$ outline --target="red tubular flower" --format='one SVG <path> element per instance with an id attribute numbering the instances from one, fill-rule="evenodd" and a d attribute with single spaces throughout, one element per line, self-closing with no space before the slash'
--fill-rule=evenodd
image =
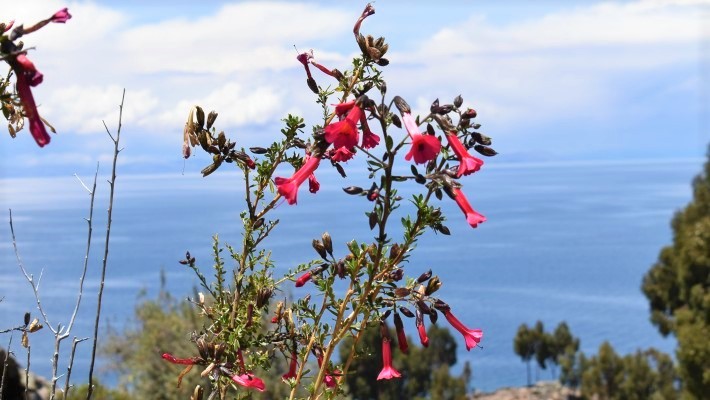
<path id="1" fill-rule="evenodd" d="M 427 347 L 428 347 L 429 343 L 429 339 L 427 335 L 426 329 L 423 323 L 423 322 L 419 324 L 418 323 L 417 328 L 422 346 Z"/>
<path id="2" fill-rule="evenodd" d="M 287 373 L 281 376 L 285 380 L 289 379 L 294 378 L 297 376 L 297 355 L 295 352 L 291 354 L 291 359 L 289 369 Z"/>
<path id="3" fill-rule="evenodd" d="M 288 178 L 276 177 L 274 180 L 277 186 L 278 193 L 282 195 L 287 200 L 288 204 L 292 205 L 297 203 L 297 194 L 299 186 L 317 169 L 321 159 L 317 157 L 309 157 L 304 164 L 292 177 Z"/>
<path id="4" fill-rule="evenodd" d="M 325 136 L 325 140 L 329 143 L 333 144 L 334 148 L 337 149 L 344 147 L 349 149 L 354 147 L 358 144 L 359 136 L 357 126 L 363 111 L 356 105 L 352 105 L 352 107 L 346 118 L 340 121 L 332 123 L 325 127 L 324 132 Z"/>
<path id="5" fill-rule="evenodd" d="M 410 113 L 402 113 L 402 120 L 409 135 L 412 140 L 412 146 L 410 150 L 405 156 L 405 160 L 410 161 L 413 157 L 416 164 L 421 164 L 433 160 L 438 154 L 441 148 L 441 144 L 435 136 L 421 134 L 415 120 Z"/>
<path id="6" fill-rule="evenodd" d="M 68 8 L 64 8 L 58 11 L 50 18 L 51 22 L 60 23 L 64 23 L 72 17 L 68 12 Z"/>
<path id="7" fill-rule="evenodd" d="M 483 335 L 481 329 L 470 329 L 463 325 L 448 309 L 443 312 L 448 322 L 458 331 L 465 337 L 466 347 L 469 352 L 471 348 L 476 347 L 481 340 Z"/>
<path id="8" fill-rule="evenodd" d="M 408 354 L 408 344 L 401 316 L 397 313 L 395 313 L 394 318 L 394 323 L 396 330 L 398 342 L 398 346 L 400 350 L 403 354 Z"/>
<path id="9" fill-rule="evenodd" d="M 397 378 L 401 377 L 400 372 L 395 369 L 391 364 L 392 360 L 390 342 L 388 338 L 384 337 L 382 339 L 382 351 L 383 367 L 376 380 Z"/>
<path id="10" fill-rule="evenodd" d="M 303 286 L 311 279 L 312 273 L 311 271 L 308 271 L 297 279 L 295 285 L 297 287 L 301 287 Z"/>
<path id="11" fill-rule="evenodd" d="M 306 52 L 302 53 L 297 56 L 297 60 L 303 65 L 306 71 L 308 79 L 312 79 L 312 76 L 309 67 L 309 60 L 313 57 L 312 53 L 312 49 L 311 52 Z"/>
<path id="12" fill-rule="evenodd" d="M 13 26 L 15 21 L 13 20 L 11 21 L 5 25 L 5 27 L 3 33 L 9 31 Z"/>
<path id="13" fill-rule="evenodd" d="M 28 75 L 24 73 L 24 70 L 17 62 L 12 65 L 17 77 L 16 87 L 25 115 L 28 119 L 30 124 L 30 131 L 37 144 L 42 148 L 49 143 L 51 139 L 42 120 L 39 116 L 30 86 L 32 84 Z"/>
<path id="14" fill-rule="evenodd" d="M 363 137 L 361 146 L 365 149 L 373 148 L 377 146 L 380 141 L 380 137 L 373 133 L 369 128 L 365 114 L 363 113 L 360 118 L 360 122 L 363 133 Z"/>
<path id="15" fill-rule="evenodd" d="M 352 109 L 352 108 L 355 104 L 355 100 L 351 100 L 351 101 L 340 103 L 335 106 L 335 113 L 337 117 L 341 120 L 343 116 L 347 114 L 348 111 Z"/>
<path id="16" fill-rule="evenodd" d="M 247 388 L 255 389 L 261 392 L 265 391 L 265 385 L 263 381 L 252 374 L 247 373 L 240 375 L 234 375 L 230 378 L 236 383 Z"/>
<path id="17" fill-rule="evenodd" d="M 177 358 L 172 355 L 173 354 L 167 353 L 163 353 L 162 358 L 169 362 L 174 364 L 185 365 L 193 365 L 198 364 L 199 360 L 197 357 L 187 358 Z"/>
<path id="18" fill-rule="evenodd" d="M 473 210 L 467 199 L 463 193 L 460 188 L 456 188 L 452 190 L 455 195 L 454 200 L 466 216 L 467 221 L 471 227 L 476 228 L 478 224 L 486 221 L 486 217 Z"/>
<path id="19" fill-rule="evenodd" d="M 482 160 L 470 155 L 465 147 L 460 141 L 456 133 L 457 132 L 450 132 L 446 134 L 447 141 L 458 158 L 460 162 L 458 168 L 457 177 L 461 177 L 463 175 L 468 175 L 479 170 L 484 163 Z"/>
<path id="20" fill-rule="evenodd" d="M 334 375 L 334 374 L 327 373 L 327 370 L 325 375 L 323 381 L 326 385 L 328 388 L 332 388 L 336 386 L 337 386 L 337 380 Z M 321 354 L 317 356 L 318 367 L 322 367 L 323 361 L 323 355 Z M 337 370 L 333 371 L 337 374 L 338 374 L 341 372 Z"/>

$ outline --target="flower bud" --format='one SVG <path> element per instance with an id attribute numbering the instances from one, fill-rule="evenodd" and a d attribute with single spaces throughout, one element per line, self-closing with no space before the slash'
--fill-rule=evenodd
<path id="1" fill-rule="evenodd" d="M 382 322 L 386 320 L 389 316 L 391 313 L 391 309 L 387 309 L 384 314 L 380 317 L 380 321 Z"/>
<path id="2" fill-rule="evenodd" d="M 207 117 L 206 129 L 209 130 L 211 129 L 218 115 L 218 113 L 214 111 L 210 111 L 210 112 Z"/>
<path id="3" fill-rule="evenodd" d="M 434 304 L 434 307 L 440 311 L 444 312 L 445 313 L 450 310 L 450 309 L 449 305 L 441 300 L 439 300 L 437 299 Z"/>
<path id="4" fill-rule="evenodd" d="M 453 101 L 454 106 L 457 108 L 461 107 L 462 103 L 463 103 L 463 99 L 461 95 L 458 95 Z"/>
<path id="5" fill-rule="evenodd" d="M 431 309 L 429 314 L 429 318 L 432 323 L 433 324 L 435 324 L 437 322 L 438 318 L 438 314 L 435 309 Z"/>
<path id="6" fill-rule="evenodd" d="M 202 108 L 198 106 L 195 106 L 195 115 L 197 120 L 198 130 L 202 130 L 204 126 L 205 120 L 205 116 L 204 112 Z"/>
<path id="7" fill-rule="evenodd" d="M 396 281 L 402 280 L 404 273 L 403 269 L 399 268 L 391 272 L 390 272 L 389 276 L 391 280 Z"/>
<path id="8" fill-rule="evenodd" d="M 346 193 L 352 195 L 356 195 L 361 193 L 365 190 L 363 188 L 354 186 L 344 187 L 343 189 Z"/>
<path id="9" fill-rule="evenodd" d="M 368 220 L 369 226 L 371 230 L 377 225 L 378 221 L 377 217 L 377 213 L 373 212 L 370 212 L 368 215 Z"/>
<path id="10" fill-rule="evenodd" d="M 432 275 L 432 271 L 430 268 L 428 271 L 420 275 L 417 280 L 417 283 L 422 283 L 430 279 Z"/>
<path id="11" fill-rule="evenodd" d="M 403 114 L 406 113 L 411 113 L 411 108 L 408 104 L 403 98 L 399 96 L 394 96 L 393 101 L 398 110 Z M 394 121 L 394 116 L 393 119 Z M 397 126 L 400 127 L 402 126 Z"/>
<path id="12" fill-rule="evenodd" d="M 471 119 L 476 117 L 477 115 L 477 114 L 476 110 L 469 108 L 463 114 L 462 112 L 461 118 L 464 119 Z"/>
<path id="13" fill-rule="evenodd" d="M 311 280 L 312 272 L 310 271 L 308 271 L 297 279 L 295 283 L 296 288 L 297 287 L 301 287 L 305 285 L 305 283 Z"/>
<path id="14" fill-rule="evenodd" d="M 411 291 L 411 290 L 405 287 L 401 287 L 396 289 L 395 288 L 394 294 L 398 297 L 405 297 L 409 295 Z"/>
<path id="15" fill-rule="evenodd" d="M 475 145 L 474 148 L 477 152 L 485 156 L 494 156 L 498 153 L 493 149 L 487 146 L 479 145 Z"/>
<path id="16" fill-rule="evenodd" d="M 401 317 L 398 313 L 394 313 L 394 323 L 396 330 L 398 342 L 398 345 L 403 354 L 408 354 L 408 345 L 406 335 Z"/>
<path id="17" fill-rule="evenodd" d="M 439 100 L 438 98 L 431 104 L 430 108 L 430 112 L 433 113 L 438 113 L 439 107 Z"/>
<path id="18" fill-rule="evenodd" d="M 395 114 L 391 114 L 392 123 L 398 128 L 402 129 L 402 124 L 400 118 Z"/>
<path id="19" fill-rule="evenodd" d="M 26 312 L 24 315 L 24 326 L 26 327 L 30 322 L 30 320 L 31 316 L 29 312 Z"/>
<path id="20" fill-rule="evenodd" d="M 434 277 L 430 279 L 428 283 L 426 288 L 425 293 L 427 296 L 432 294 L 438 290 L 442 285 L 442 284 L 438 276 L 434 276 Z"/>
<path id="21" fill-rule="evenodd" d="M 414 314 L 409 309 L 402 306 L 402 307 L 399 308 L 399 310 L 405 317 L 412 318 L 414 317 Z"/>
<path id="22" fill-rule="evenodd" d="M 472 132 L 472 137 L 475 141 L 476 142 L 487 146 L 492 144 L 492 139 L 489 137 L 480 133 L 481 132 Z"/>
<path id="23" fill-rule="evenodd" d="M 190 398 L 190 400 L 203 400 L 204 389 L 198 384 L 199 385 L 196 385 L 192 394 Z"/>
<path id="24" fill-rule="evenodd" d="M 418 300 L 416 304 L 418 308 L 421 312 L 425 314 L 429 314 L 431 310 L 429 306 L 422 300 Z"/>
<path id="25" fill-rule="evenodd" d="M 252 153 L 256 154 L 260 154 L 259 155 L 267 153 L 269 151 L 265 148 L 261 147 L 252 147 L 249 149 Z"/>
<path id="26" fill-rule="evenodd" d="M 312 77 L 308 77 L 310 78 L 307 78 L 307 85 L 311 91 L 317 94 L 319 93 L 318 86 L 314 79 Z"/>
<path id="27" fill-rule="evenodd" d="M 333 254 L 333 250 L 332 239 L 329 233 L 325 231 L 322 235 L 322 242 L 324 246 L 326 251 L 332 256 Z"/>
<path id="28" fill-rule="evenodd" d="M 327 259 L 327 253 L 325 247 L 322 242 L 316 239 L 313 239 L 312 244 L 313 247 L 323 259 Z"/>

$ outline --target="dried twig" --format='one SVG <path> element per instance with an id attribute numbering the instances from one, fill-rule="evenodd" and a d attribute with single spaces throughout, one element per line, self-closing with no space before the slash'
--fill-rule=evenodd
<path id="1" fill-rule="evenodd" d="M 102 263 L 102 271 L 98 295 L 98 299 L 93 338 L 91 361 L 89 371 L 89 378 L 87 394 L 87 400 L 91 399 L 93 392 L 93 375 L 97 345 L 99 324 L 101 311 L 103 291 L 104 287 L 107 264 L 112 217 L 114 193 L 116 178 L 116 167 L 118 155 L 122 149 L 119 149 L 120 136 L 122 125 L 122 115 L 125 97 L 125 89 L 124 89 L 121 102 L 119 108 L 119 113 L 117 133 L 115 138 L 110 132 L 104 121 L 104 126 L 109 136 L 114 144 L 114 149 L 111 178 L 108 182 L 110 187 L 107 228 L 105 240 L 104 255 Z"/>
<path id="2" fill-rule="evenodd" d="M 11 347 L 13 336 L 11 332 L 7 348 L 7 352 L 5 354 L 5 358 L 3 361 L 3 370 L 2 375 L 0 379 L 0 400 L 4 399 L 3 398 L 4 382 L 5 382 L 6 374 L 9 363 L 9 358 L 11 351 Z"/>

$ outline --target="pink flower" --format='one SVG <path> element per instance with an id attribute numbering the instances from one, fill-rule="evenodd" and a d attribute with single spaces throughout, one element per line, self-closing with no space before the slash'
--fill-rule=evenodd
<path id="1" fill-rule="evenodd" d="M 457 177 L 461 177 L 463 175 L 468 175 L 477 171 L 480 169 L 484 162 L 482 160 L 470 155 L 464 145 L 460 141 L 456 133 L 457 132 L 450 132 L 445 135 L 453 151 L 459 159 L 460 163 L 458 169 Z"/>
<path id="2" fill-rule="evenodd" d="M 273 180 L 277 186 L 278 193 L 283 196 L 290 205 L 297 204 L 297 193 L 300 186 L 317 168 L 320 162 L 320 158 L 316 157 L 309 157 L 304 164 L 292 177 L 288 178 L 277 177 Z"/>
<path id="3" fill-rule="evenodd" d="M 412 140 L 412 146 L 410 150 L 405 156 L 405 160 L 410 160 L 414 158 L 415 163 L 420 164 L 430 161 L 436 158 L 441 148 L 441 144 L 435 136 L 421 134 L 415 120 L 410 113 L 402 113 L 402 120 L 408 133 Z"/>
<path id="4" fill-rule="evenodd" d="M 337 117 L 338 117 L 340 121 L 344 115 L 345 116 L 349 110 L 351 110 L 355 104 L 355 100 L 351 100 L 351 101 L 340 103 L 335 106 L 335 113 Z"/>
<path id="5" fill-rule="evenodd" d="M 337 386 L 337 380 L 335 376 L 333 375 L 338 374 L 341 372 L 339 370 L 335 370 L 333 374 L 327 373 L 327 370 L 324 379 L 323 377 L 323 381 L 329 389 Z M 317 358 L 318 366 L 322 368 L 323 361 L 323 357 L 321 353 Z"/>
<path id="6" fill-rule="evenodd" d="M 43 75 L 38 71 L 32 61 L 27 58 L 25 54 L 20 54 L 16 56 L 16 60 L 20 67 L 18 72 L 16 71 L 18 75 L 22 73 L 28 77 L 30 86 L 35 87 L 42 83 L 43 79 Z"/>
<path id="7" fill-rule="evenodd" d="M 417 328 L 422 346 L 427 347 L 428 347 L 429 343 L 429 339 L 427 335 L 426 329 L 423 323 L 423 322 L 417 324 Z"/>
<path id="8" fill-rule="evenodd" d="M 68 12 L 68 8 L 63 8 L 55 13 L 51 18 L 51 22 L 60 23 L 64 23 L 72 17 Z"/>
<path id="9" fill-rule="evenodd" d="M 454 200 L 466 216 L 467 221 L 471 227 L 476 228 L 478 224 L 486 221 L 486 217 L 473 210 L 467 199 L 463 193 L 459 188 L 454 188 L 453 192 L 455 196 Z"/>
<path id="10" fill-rule="evenodd" d="M 324 131 L 325 135 L 325 140 L 329 143 L 333 144 L 334 148 L 338 149 L 342 147 L 351 148 L 356 146 L 359 139 L 359 135 L 357 127 L 357 122 L 359 122 L 362 111 L 357 105 L 353 105 L 350 111 L 345 119 L 337 122 L 331 123 L 325 127 Z"/>
<path id="11" fill-rule="evenodd" d="M 9 31 L 13 26 L 15 21 L 13 20 L 11 21 L 5 25 L 5 27 L 3 33 Z"/>
<path id="12" fill-rule="evenodd" d="M 297 279 L 295 285 L 297 287 L 301 287 L 305 285 L 309 280 L 311 280 L 312 275 L 312 271 L 308 271 Z"/>
<path id="13" fill-rule="evenodd" d="M 448 309 L 443 312 L 448 322 L 458 331 L 465 337 L 466 347 L 469 352 L 471 348 L 476 347 L 481 340 L 483 335 L 481 329 L 470 329 L 465 326 L 453 315 L 449 309 Z"/>
<path id="14" fill-rule="evenodd" d="M 290 363 L 289 370 L 286 374 L 282 375 L 282 378 L 285 380 L 289 379 L 294 378 L 297 376 L 297 356 L 296 352 L 291 354 L 291 359 Z"/>
<path id="15" fill-rule="evenodd" d="M 378 376 L 376 380 L 397 378 L 401 377 L 400 372 L 395 369 L 391 364 L 392 360 L 390 342 L 388 338 L 384 337 L 382 339 L 382 351 L 383 367 Z"/>
<path id="16" fill-rule="evenodd" d="M 51 139 L 46 130 L 46 128 L 38 113 L 30 86 L 31 85 L 30 78 L 24 71 L 24 68 L 18 63 L 13 63 L 13 68 L 16 72 L 17 80 L 16 84 L 17 90 L 25 115 L 28 119 L 30 124 L 30 131 L 37 144 L 42 148 L 49 143 Z"/>
<path id="17" fill-rule="evenodd" d="M 362 148 L 367 149 L 376 147 L 380 141 L 380 137 L 373 133 L 369 128 L 365 114 L 363 113 L 361 116 L 360 121 L 363 134 L 362 145 L 361 143 Z"/>
<path id="18" fill-rule="evenodd" d="M 408 344 L 405 331 L 404 330 L 403 324 L 401 316 L 397 313 L 395 313 L 394 318 L 394 323 L 396 330 L 398 342 L 398 346 L 401 352 L 408 355 Z"/>
<path id="19" fill-rule="evenodd" d="M 344 162 L 348 161 L 354 157 L 354 152 L 345 147 L 341 147 L 336 149 L 332 149 L 329 151 L 330 157 L 333 161 L 338 162 Z"/>
<path id="20" fill-rule="evenodd" d="M 234 375 L 230 378 L 236 383 L 247 388 L 252 388 L 257 390 L 261 392 L 265 391 L 265 386 L 264 382 L 260 379 L 254 376 L 253 374 L 246 373 L 241 375 Z"/>

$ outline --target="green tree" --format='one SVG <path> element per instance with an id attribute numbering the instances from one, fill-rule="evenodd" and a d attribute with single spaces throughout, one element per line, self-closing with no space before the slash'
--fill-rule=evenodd
<path id="1" fill-rule="evenodd" d="M 535 341 L 534 332 L 525 324 L 519 325 L 519 327 L 515 337 L 514 338 L 514 352 L 521 357 L 522 361 L 526 363 L 527 371 L 527 385 L 532 386 L 531 377 L 530 362 L 535 354 Z"/>
<path id="2" fill-rule="evenodd" d="M 673 243 L 663 248 L 655 265 L 651 268 L 643 279 L 642 288 L 650 303 L 652 321 L 663 335 L 674 334 L 678 343 L 676 352 L 684 397 L 690 399 L 706 398 L 710 390 L 710 319 L 710 148 L 704 171 L 693 180 L 693 199 L 685 208 L 676 213 L 672 221 Z"/>
<path id="3" fill-rule="evenodd" d="M 571 332 L 568 325 L 564 322 L 559 323 L 555 330 L 549 339 L 550 355 L 550 361 L 552 362 L 553 372 L 553 377 L 555 376 L 554 367 L 558 366 L 562 363 L 564 358 L 570 354 L 574 355 L 579 349 L 579 339 L 574 337 Z"/>
<path id="4" fill-rule="evenodd" d="M 402 354 L 397 348 L 394 336 L 392 346 L 394 367 L 403 374 L 401 379 L 385 380 L 377 381 L 382 359 L 381 346 L 382 342 L 378 327 L 368 329 L 363 335 L 356 349 L 357 354 L 345 379 L 351 398 L 355 400 L 376 399 L 382 400 L 413 399 L 453 400 L 466 399 L 468 379 L 471 374 L 469 364 L 467 373 L 465 368 L 461 377 L 452 376 L 448 368 L 456 363 L 456 341 L 447 329 L 431 326 L 428 331 L 429 347 L 423 348 L 415 344 L 412 339 L 408 338 L 409 354 Z M 343 362 L 347 359 L 352 342 L 351 338 L 344 341 L 340 348 L 340 357 Z"/>

